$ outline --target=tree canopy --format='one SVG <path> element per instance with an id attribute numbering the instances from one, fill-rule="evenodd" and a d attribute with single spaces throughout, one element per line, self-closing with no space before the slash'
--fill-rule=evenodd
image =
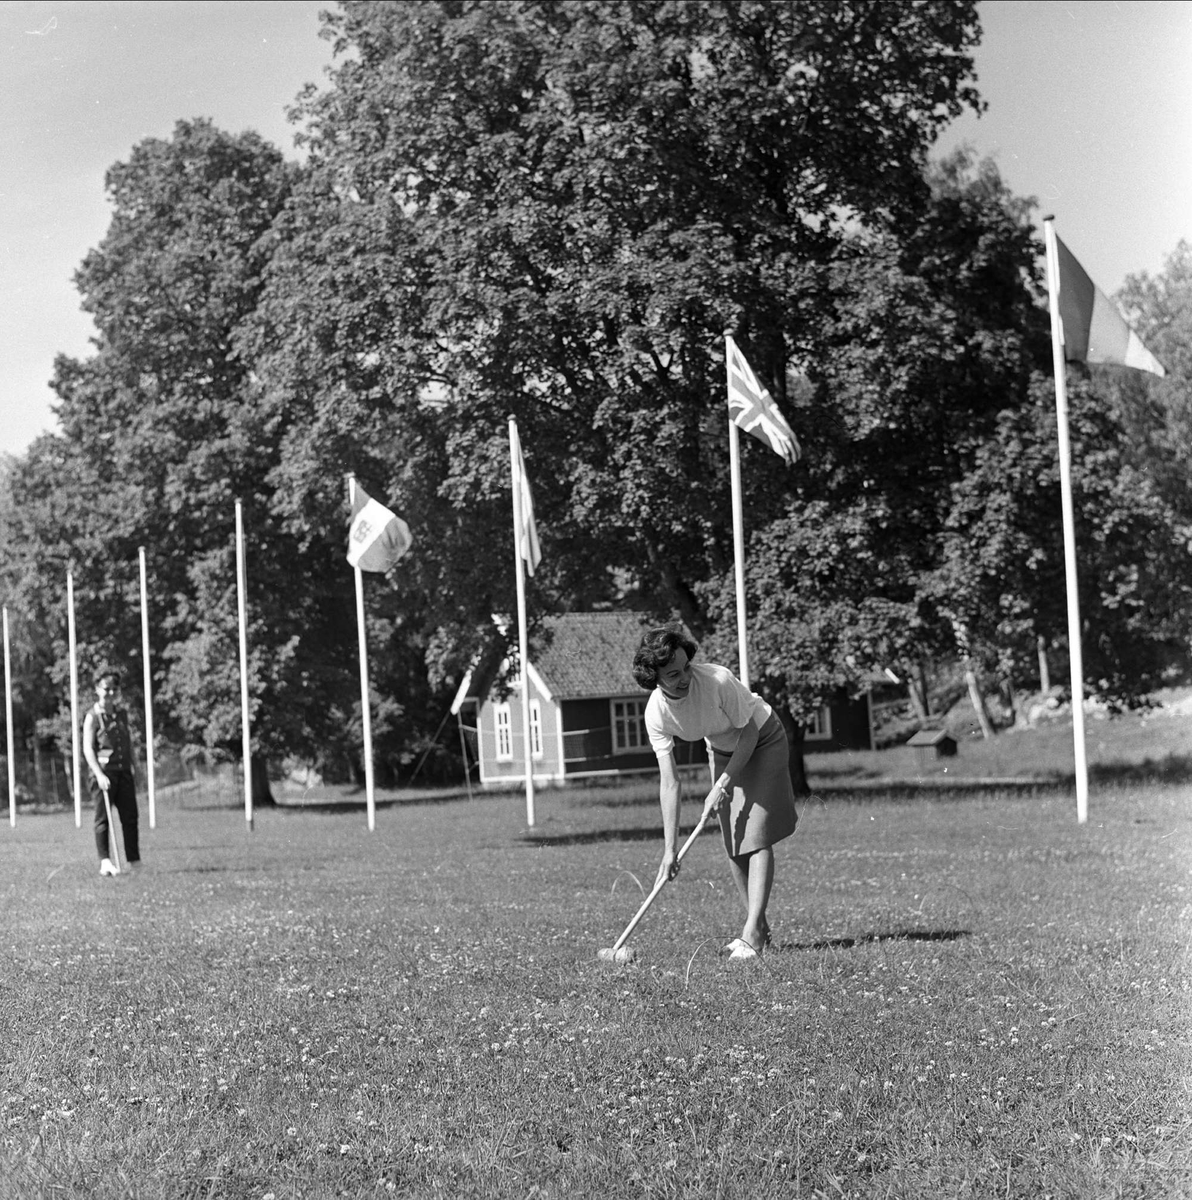
<path id="1" fill-rule="evenodd" d="M 54 379 L 61 433 L 42 437 L 15 469 L 12 488 L 21 498 L 8 551 L 29 594 L 26 614 L 49 613 L 53 661 L 66 663 L 63 581 L 68 566 L 75 572 L 83 666 L 122 666 L 135 691 L 141 677 L 137 548 L 146 547 L 155 654 L 153 666 L 162 735 L 210 750 L 238 749 L 240 730 L 234 523 L 235 500 L 244 504 L 251 617 L 253 735 L 258 751 L 275 755 L 302 745 L 317 747 L 317 758 L 351 757 L 354 634 L 351 589 L 331 567 L 338 530 L 326 530 L 316 552 L 275 517 L 269 476 L 279 460 L 280 438 L 256 407 L 253 365 L 237 349 L 235 338 L 258 304 L 264 270 L 276 246 L 273 228 L 299 172 L 254 134 L 227 135 L 205 121 L 179 122 L 170 140 L 148 139 L 106 176 L 113 216 L 108 233 L 78 271 L 77 285 L 98 330 L 95 355 L 85 360 L 58 359 Z"/>
<path id="2" fill-rule="evenodd" d="M 550 607 L 626 602 L 681 615 L 699 631 L 710 626 L 698 589 L 730 562 L 721 332 L 731 327 L 783 404 L 788 368 L 821 352 L 839 258 L 858 244 L 858 229 L 880 240 L 918 226 L 931 192 L 923 170 L 935 133 L 976 96 L 968 81 L 977 26 L 971 5 L 576 4 L 350 4 L 329 23 L 344 61 L 329 92 L 306 100 L 311 171 L 284 217 L 255 336 L 246 341 L 263 379 L 264 402 L 291 431 L 284 470 L 296 522 L 328 500 L 326 481 L 362 461 L 430 536 L 416 567 L 438 640 L 466 654 L 493 612 L 509 606 L 506 414 L 517 415 L 537 498 L 546 549 L 539 601 Z M 769 464 L 758 469 L 772 488 L 786 487 Z"/>
<path id="3" fill-rule="evenodd" d="M 59 683 L 65 655 L 60 578 L 72 564 L 83 597 L 81 639 L 89 659 L 128 665 L 137 659 L 135 551 L 148 547 L 162 735 L 230 753 L 239 738 L 232 502 L 246 508 L 254 742 L 262 753 L 313 758 L 331 772 L 355 770 L 360 718 L 350 574 L 343 561 L 346 473 L 404 515 L 416 544 L 390 579 L 369 579 L 376 740 L 384 774 L 396 774 L 426 747 L 454 682 L 513 604 L 507 416 L 518 418 L 545 554 L 531 592 L 532 613 L 620 606 L 683 619 L 724 662 L 736 659 L 722 335 L 731 332 L 805 446 L 793 469 L 748 438 L 743 449 L 752 676 L 795 727 L 839 688 L 860 688 L 868 672 L 964 649 L 991 670 L 1020 671 L 1035 637 L 1063 638 L 1048 380 L 1050 359 L 1030 204 L 966 150 L 931 163 L 934 138 L 964 108 L 980 109 L 970 56 L 980 34 L 974 4 L 671 2 L 445 0 L 418 4 L 348 3 L 324 18 L 339 59 L 328 89 L 298 99 L 307 159 L 297 167 L 253 134 L 227 135 L 205 121 L 179 122 L 171 139 L 147 139 L 108 174 L 113 224 L 78 272 L 79 291 L 100 332 L 92 358 L 55 364 L 61 433 L 42 437 L 12 469 L 1 566 L 38 631 L 29 651 Z M 1185 382 L 1156 393 L 1096 371 L 1072 390 L 1093 675 L 1118 697 L 1149 684 L 1190 626 L 1182 578 L 1188 491 L 1177 465 L 1188 420 Z M 1124 294 L 1159 357 L 1187 358 L 1187 246 L 1160 280 L 1131 279 Z M 1133 432 L 1167 456 L 1149 477 L 1130 443 Z"/>

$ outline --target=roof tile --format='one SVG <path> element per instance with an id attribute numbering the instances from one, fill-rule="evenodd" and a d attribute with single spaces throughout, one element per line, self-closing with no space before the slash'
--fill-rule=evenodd
<path id="1" fill-rule="evenodd" d="M 648 622 L 643 614 L 632 612 L 597 612 L 593 613 L 573 613 L 547 618 L 544 624 L 550 636 L 547 644 L 533 656 L 534 666 L 556 699 L 582 699 L 636 694 L 643 691 L 632 676 L 632 660 Z"/>

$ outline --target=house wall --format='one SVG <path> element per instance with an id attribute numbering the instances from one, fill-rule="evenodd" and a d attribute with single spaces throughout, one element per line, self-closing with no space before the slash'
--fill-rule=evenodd
<path id="1" fill-rule="evenodd" d="M 614 751 L 612 701 L 624 699 L 641 700 L 641 693 L 631 697 L 612 697 L 562 701 L 562 709 L 565 774 L 575 777 L 584 775 L 650 771 L 656 770 L 656 758 L 649 746 L 637 751 Z M 680 766 L 691 763 L 706 764 L 707 756 L 702 742 L 690 743 L 676 741 L 676 757 Z"/>
<path id="2" fill-rule="evenodd" d="M 480 767 L 479 777 L 482 785 L 491 786 L 525 780 L 524 729 L 520 690 L 515 690 L 503 699 L 485 698 L 478 708 L 477 732 Z M 542 756 L 533 759 L 533 775 L 536 782 L 548 782 L 563 778 L 563 766 L 559 756 L 560 715 L 557 704 L 543 695 L 535 686 L 531 677 L 530 700 L 538 702 L 541 713 Z M 513 757 L 507 760 L 497 760 L 497 743 L 496 711 L 499 704 L 508 704 Z"/>
<path id="3" fill-rule="evenodd" d="M 610 698 L 595 698 L 562 702 L 563 738 L 565 773 L 573 775 L 641 770 L 654 767 L 654 755 L 648 748 L 635 752 L 614 753 Z"/>
<path id="4" fill-rule="evenodd" d="M 873 748 L 872 719 L 869 695 L 854 699 L 844 694 L 829 705 L 831 728 L 830 736 L 825 739 L 807 738 L 804 743 L 804 753 L 812 753 Z"/>
<path id="5" fill-rule="evenodd" d="M 534 781 L 545 783 L 594 775 L 653 772 L 657 761 L 651 749 L 614 754 L 611 697 L 557 702 L 547 698 L 531 683 L 531 699 L 540 702 L 543 756 L 534 760 Z M 476 723 L 481 785 L 497 787 L 507 783 L 524 782 L 524 743 L 520 692 L 514 691 L 503 702 L 508 704 L 513 757 L 505 761 L 496 760 L 496 702 L 489 696 L 479 706 Z M 830 705 L 831 731 L 829 739 L 805 741 L 804 751 L 810 753 L 873 748 L 870 704 L 867 696 L 855 700 L 845 696 Z M 676 757 L 680 766 L 706 767 L 707 757 L 703 743 L 676 742 Z"/>

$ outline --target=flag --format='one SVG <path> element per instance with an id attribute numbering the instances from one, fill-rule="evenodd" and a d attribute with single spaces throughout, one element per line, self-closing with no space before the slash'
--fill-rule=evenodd
<path id="1" fill-rule="evenodd" d="M 517 531 L 518 552 L 526 564 L 528 573 L 532 576 L 542 557 L 535 522 L 532 497 L 525 469 L 516 423 L 511 418 L 510 425 L 514 477 L 513 486 L 519 489 L 521 516 L 521 529 Z"/>
<path id="2" fill-rule="evenodd" d="M 1123 318 L 1116 307 L 1094 283 L 1062 241 L 1056 235 L 1056 245 L 1059 268 L 1059 303 L 1065 360 L 1120 365 L 1164 376 L 1165 370 Z"/>
<path id="3" fill-rule="evenodd" d="M 765 443 L 790 465 L 799 459 L 801 451 L 798 441 L 786 420 L 776 406 L 768 390 L 761 386 L 745 358 L 730 335 L 726 335 L 726 355 L 730 420 L 739 427 Z"/>
<path id="4" fill-rule="evenodd" d="M 349 537 L 348 560 L 351 565 L 365 571 L 384 572 L 392 568 L 411 546 L 412 538 L 407 524 L 369 495 L 356 483 L 353 487 L 352 513 Z"/>

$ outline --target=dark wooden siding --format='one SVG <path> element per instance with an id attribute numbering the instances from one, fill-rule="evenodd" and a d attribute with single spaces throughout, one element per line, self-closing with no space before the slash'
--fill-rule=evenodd
<path id="1" fill-rule="evenodd" d="M 805 752 L 811 753 L 873 748 L 868 696 L 855 699 L 843 695 L 830 705 L 832 734 L 830 739 L 805 742 Z"/>
<path id="2" fill-rule="evenodd" d="M 614 753 L 610 698 L 562 701 L 564 774 L 600 772 L 654 770 L 656 765 L 655 754 L 648 748 L 642 751 Z M 679 765 L 707 762 L 703 743 L 676 742 L 676 755 Z"/>

